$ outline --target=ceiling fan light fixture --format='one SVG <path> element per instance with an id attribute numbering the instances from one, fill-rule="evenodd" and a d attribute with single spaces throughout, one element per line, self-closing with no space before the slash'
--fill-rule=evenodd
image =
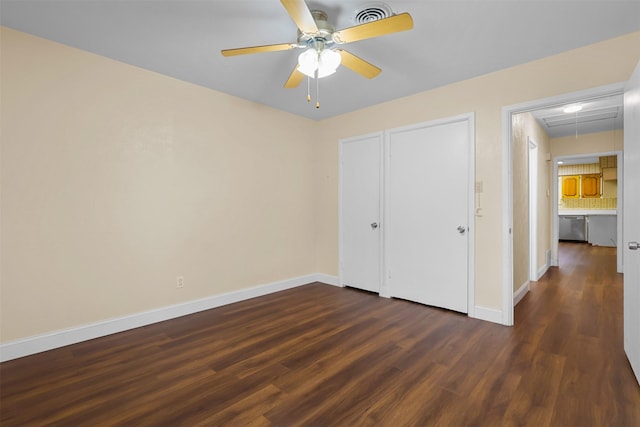
<path id="1" fill-rule="evenodd" d="M 333 50 L 325 49 L 319 53 L 313 48 L 309 48 L 299 55 L 298 60 L 298 71 L 310 77 L 315 78 L 317 69 L 317 77 L 322 78 L 335 73 L 341 62 L 341 54 Z"/>
<path id="2" fill-rule="evenodd" d="M 356 11 L 356 25 L 339 30 L 329 23 L 327 14 L 323 11 L 309 8 L 305 0 L 281 0 L 282 4 L 298 29 L 296 42 L 256 46 L 221 50 L 224 57 L 265 52 L 283 51 L 298 48 L 305 49 L 298 57 L 297 64 L 285 83 L 283 88 L 296 88 L 307 75 L 307 100 L 310 101 L 310 78 L 316 79 L 316 108 L 319 108 L 319 79 L 334 74 L 342 63 L 351 70 L 369 79 L 379 75 L 381 69 L 342 49 L 331 50 L 335 46 L 413 29 L 413 19 L 408 12 L 396 14 L 385 3 L 369 3 Z"/>
<path id="3" fill-rule="evenodd" d="M 335 73 L 341 62 L 341 54 L 333 50 L 325 49 L 320 53 L 320 57 L 318 73 L 319 78 L 327 76 Z"/>
<path id="4" fill-rule="evenodd" d="M 315 71 L 319 65 L 319 56 L 316 50 L 312 48 L 310 48 L 301 53 L 298 58 L 298 70 L 304 74 L 310 77 L 314 77 Z"/>
<path id="5" fill-rule="evenodd" d="M 337 69 L 341 62 L 341 56 L 339 52 L 332 50 L 326 49 L 321 52 L 320 57 L 321 66 Z"/>

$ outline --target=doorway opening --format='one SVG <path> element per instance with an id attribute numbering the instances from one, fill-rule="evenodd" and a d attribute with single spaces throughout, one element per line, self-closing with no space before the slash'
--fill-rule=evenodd
<path id="1" fill-rule="evenodd" d="M 553 234 L 551 243 L 552 265 L 562 267 L 559 248 L 560 241 L 569 241 L 598 246 L 616 247 L 616 271 L 621 274 L 623 267 L 623 246 L 618 242 L 622 242 L 622 192 L 623 150 L 614 150 L 575 155 L 558 156 L 553 158 L 553 163 L 554 201 L 552 214 Z M 577 187 L 580 193 L 588 192 L 592 187 L 592 181 L 596 180 L 595 190 L 597 194 L 592 197 L 567 199 L 563 197 L 563 181 L 568 177 L 587 178 Z M 612 144 L 612 148 L 621 148 L 623 134 L 621 129 L 617 135 L 618 143 Z M 569 175 L 580 169 L 585 173 L 578 175 Z M 589 208 L 582 208 L 587 204 L 591 204 Z"/>
<path id="2" fill-rule="evenodd" d="M 549 267 L 558 265 L 559 209 L 563 211 L 558 184 L 558 161 L 590 155 L 619 157 L 618 165 L 622 165 L 621 153 L 623 136 L 622 125 L 623 108 L 622 103 L 623 84 L 617 84 L 502 108 L 503 109 L 503 177 L 509 188 L 503 195 L 503 214 L 506 219 L 503 231 L 503 255 L 506 262 L 503 268 L 503 325 L 513 325 L 513 309 L 515 304 L 527 294 L 530 280 L 537 280 Z M 600 191 L 599 196 L 588 197 L 579 194 L 572 209 L 594 209 L 597 198 L 601 198 L 602 180 L 594 184 L 585 177 L 585 188 L 596 188 Z M 622 225 L 621 210 L 616 207 L 622 196 L 620 184 L 620 191 L 616 190 L 614 211 L 617 223 L 616 243 L 620 241 Z M 621 248 L 618 244 L 618 268 L 622 268 Z M 563 112 L 569 107 L 582 107 L 583 111 L 570 110 Z M 616 170 L 616 179 L 622 178 L 621 167 Z"/>

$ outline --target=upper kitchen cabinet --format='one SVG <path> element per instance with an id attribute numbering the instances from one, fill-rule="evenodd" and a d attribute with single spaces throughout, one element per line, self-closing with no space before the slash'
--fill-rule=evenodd
<path id="1" fill-rule="evenodd" d="M 602 171 L 602 177 L 604 181 L 616 181 L 617 179 L 617 168 L 613 167 L 611 168 L 603 168 Z"/>
<path id="2" fill-rule="evenodd" d="M 588 174 L 582 176 L 581 190 L 582 192 L 581 196 L 584 198 L 601 198 L 600 174 Z"/>
<path id="3" fill-rule="evenodd" d="M 603 181 L 617 181 L 617 156 L 613 155 L 614 156 L 604 156 L 599 158 L 599 161 L 602 173 L 602 177 Z"/>
<path id="4" fill-rule="evenodd" d="M 579 187 L 580 189 L 580 176 L 576 175 L 571 176 L 562 176 L 562 198 L 579 198 L 580 196 Z"/>

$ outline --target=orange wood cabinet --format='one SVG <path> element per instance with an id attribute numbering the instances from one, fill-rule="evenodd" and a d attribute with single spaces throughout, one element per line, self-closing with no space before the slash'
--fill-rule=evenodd
<path id="1" fill-rule="evenodd" d="M 582 181 L 581 185 L 583 198 L 601 198 L 601 186 L 600 184 L 601 180 L 601 176 L 598 174 L 590 174 L 586 175 L 582 175 Z"/>
<path id="2" fill-rule="evenodd" d="M 579 188 L 580 180 L 580 176 L 576 175 L 570 176 L 562 176 L 562 198 L 579 198 L 580 196 Z"/>

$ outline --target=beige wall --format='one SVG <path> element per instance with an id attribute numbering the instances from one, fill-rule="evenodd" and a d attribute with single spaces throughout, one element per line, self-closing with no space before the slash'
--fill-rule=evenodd
<path id="1" fill-rule="evenodd" d="M 550 151 L 550 138 L 530 113 L 521 113 L 513 116 L 513 200 L 513 259 L 514 291 L 518 289 L 529 280 L 529 154 L 529 138 L 537 144 L 537 217 L 537 260 L 536 271 L 540 270 L 546 264 L 546 251 L 551 249 L 551 224 L 552 217 L 550 196 L 551 192 L 551 162 L 546 160 L 547 155 Z"/>
<path id="2" fill-rule="evenodd" d="M 551 139 L 551 152 L 553 157 L 572 155 L 613 152 L 623 150 L 624 133 L 622 129 L 604 132 L 579 135 L 577 138 L 573 135 L 565 137 Z"/>
<path id="3" fill-rule="evenodd" d="M 336 275 L 338 258 L 338 139 L 467 112 L 476 113 L 476 181 L 483 181 L 482 210 L 476 225 L 476 305 L 501 308 L 502 267 L 500 233 L 502 229 L 501 106 L 627 80 L 640 55 L 640 32 L 317 123 L 78 50 L 3 28 L 1 35 L 2 114 L 1 147 L 1 338 L 2 342 L 138 312 L 314 272 Z M 175 289 L 177 275 L 185 276 L 185 288 Z"/>
<path id="4" fill-rule="evenodd" d="M 1 336 L 2 342 L 134 313 L 315 272 L 315 208 L 312 140 L 307 137 L 314 122 L 220 93 L 4 28 L 1 33 L 2 119 L 1 144 Z M 177 275 L 184 276 L 185 288 L 176 290 Z"/>
<path id="5" fill-rule="evenodd" d="M 529 115 L 519 114 L 512 117 L 513 140 L 512 145 L 513 173 L 513 283 L 514 292 L 529 280 L 529 225 L 530 221 L 529 214 L 529 163 L 528 124 Z"/>
<path id="6" fill-rule="evenodd" d="M 550 154 L 550 139 L 539 124 L 531 116 L 530 119 L 533 126 L 532 132 L 534 140 L 538 145 L 538 182 L 537 188 L 538 192 L 537 197 L 538 206 L 537 213 L 538 218 L 537 227 L 537 271 L 539 272 L 546 264 L 546 252 L 551 251 L 553 236 L 552 226 L 553 222 L 553 218 L 552 203 L 556 203 L 553 199 L 553 185 L 555 185 L 553 178 L 553 166 L 551 160 L 547 160 L 547 154 Z"/>
<path id="7" fill-rule="evenodd" d="M 476 126 L 476 181 L 482 181 L 484 191 L 481 196 L 482 212 L 476 219 L 476 305 L 500 310 L 502 303 L 502 275 L 503 265 L 501 235 L 503 229 L 502 196 L 506 183 L 502 183 L 502 123 L 501 110 L 505 106 L 624 81 L 629 78 L 640 56 L 640 31 L 631 34 L 522 65 L 357 111 L 321 122 L 322 126 L 321 141 L 317 144 L 314 154 L 317 160 L 317 246 L 318 252 L 317 269 L 328 274 L 338 274 L 338 139 L 469 112 L 475 112 Z"/>

